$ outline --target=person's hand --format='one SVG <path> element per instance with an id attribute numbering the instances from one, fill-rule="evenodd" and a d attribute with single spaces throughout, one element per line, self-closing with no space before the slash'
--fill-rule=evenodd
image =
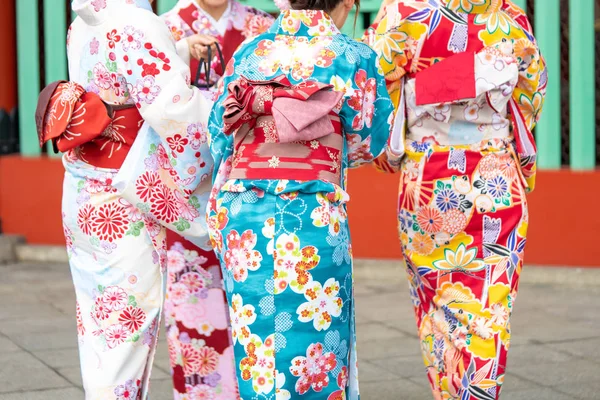
<path id="1" fill-rule="evenodd" d="M 217 39 L 213 36 L 201 34 L 196 34 L 186 38 L 189 48 L 190 56 L 197 60 L 199 60 L 203 58 L 206 59 L 208 54 L 208 48 L 212 46 L 212 50 L 216 51 L 216 47 Z"/>

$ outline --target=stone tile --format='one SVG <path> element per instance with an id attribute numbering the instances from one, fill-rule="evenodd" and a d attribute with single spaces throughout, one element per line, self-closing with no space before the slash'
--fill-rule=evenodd
<path id="1" fill-rule="evenodd" d="M 76 322 L 75 313 L 71 316 L 63 315 L 59 317 L 21 318 L 23 319 L 3 321 L 0 325 L 0 332 L 1 332 L 8 336 L 15 335 L 21 335 L 25 333 L 45 333 L 60 330 L 72 329 L 76 333 Z"/>
<path id="2" fill-rule="evenodd" d="M 600 338 L 592 338 L 590 339 L 577 340 L 560 343 L 553 343 L 546 346 L 548 347 L 571 354 L 578 357 L 582 357 L 598 363 L 600 359 Z"/>
<path id="3" fill-rule="evenodd" d="M 6 393 L 18 391 L 29 391 L 43 389 L 62 388 L 71 387 L 70 383 L 44 364 L 28 353 L 24 351 L 17 351 L 19 352 L 0 353 L 0 393 Z"/>
<path id="4" fill-rule="evenodd" d="M 575 400 L 573 396 L 566 395 L 550 388 L 536 388 L 536 389 L 513 392 L 510 393 L 510 396 L 502 396 L 509 400 Z M 589 398 L 587 400 L 591 400 L 594 398 Z"/>
<path id="5" fill-rule="evenodd" d="M 543 388 L 544 386 L 543 382 L 538 383 L 528 379 L 520 377 L 511 373 L 510 365 L 509 365 L 507 374 L 505 374 L 504 383 L 502 389 L 502 393 L 506 394 L 518 391 L 531 390 L 537 388 Z M 506 396 L 509 398 L 511 396 Z"/>
<path id="6" fill-rule="evenodd" d="M 164 373 L 170 374 L 170 362 L 169 360 L 168 347 L 165 339 L 159 340 L 159 341 L 154 361 L 154 366 L 161 369 Z"/>
<path id="7" fill-rule="evenodd" d="M 45 390 L 29 392 L 20 392 L 4 394 L 0 394 L 0 400 L 81 400 L 84 395 L 82 390 L 77 388 L 69 388 L 67 389 Z"/>
<path id="8" fill-rule="evenodd" d="M 75 330 L 67 329 L 69 330 L 62 329 L 56 331 L 46 332 L 42 334 L 38 333 L 14 334 L 9 335 L 10 339 L 23 348 L 30 351 L 62 349 L 70 349 L 77 348 L 78 344 L 77 339 L 77 334 Z"/>
<path id="9" fill-rule="evenodd" d="M 600 398 L 600 381 L 596 380 L 597 381 L 590 381 L 583 384 L 568 384 L 560 386 L 560 391 L 581 400 L 587 400 Z"/>
<path id="10" fill-rule="evenodd" d="M 397 330 L 391 328 L 383 324 L 375 322 L 362 323 L 358 322 L 356 329 L 357 333 L 357 337 L 361 337 L 368 338 L 369 341 L 373 341 L 377 342 L 381 340 L 394 339 L 394 338 L 400 341 L 405 335 L 401 332 Z"/>
<path id="11" fill-rule="evenodd" d="M 517 309 L 513 314 L 511 321 L 511 328 L 514 339 L 521 341 L 513 344 L 518 344 L 524 341 L 543 343 L 556 341 L 577 340 L 593 337 L 598 337 L 599 331 L 592 326 L 571 323 L 564 318 L 557 318 L 545 312 L 541 311 L 533 313 L 522 313 Z"/>
<path id="12" fill-rule="evenodd" d="M 418 356 L 420 349 L 418 342 L 415 338 L 407 337 L 403 337 L 399 339 L 395 338 L 375 341 L 371 340 L 367 337 L 358 336 L 357 350 L 358 352 L 358 360 L 365 360 L 380 359 L 389 357 L 408 356 Z"/>
<path id="13" fill-rule="evenodd" d="M 79 353 L 77 348 L 71 348 L 67 349 L 41 350 L 33 352 L 34 356 L 41 360 L 46 364 L 53 368 L 78 367 L 80 362 L 79 359 Z"/>
<path id="14" fill-rule="evenodd" d="M 380 381 L 397 380 L 398 378 L 396 375 L 390 372 L 383 368 L 364 360 L 362 361 L 359 360 L 359 371 L 358 369 L 359 381 L 361 383 L 373 382 Z"/>
<path id="15" fill-rule="evenodd" d="M 83 388 L 82 380 L 81 371 L 79 366 L 72 367 L 58 368 L 58 372 L 64 377 L 73 385 L 79 388 Z"/>
<path id="16" fill-rule="evenodd" d="M 416 384 L 408 380 L 398 378 L 394 381 L 376 382 L 360 383 L 360 390 L 361 398 L 367 400 L 431 400 L 432 398 L 429 389 Z"/>
<path id="17" fill-rule="evenodd" d="M 369 362 L 378 366 L 392 373 L 397 377 L 406 378 L 418 377 L 426 375 L 422 357 L 419 355 L 414 356 L 408 356 L 388 357 L 381 359 L 370 359 Z"/>
<path id="18" fill-rule="evenodd" d="M 534 366 L 554 364 L 576 360 L 574 357 L 564 352 L 560 352 L 553 350 L 551 346 L 537 345 L 526 345 L 524 346 L 511 346 L 508 356 L 507 369 L 508 367 L 509 372 L 512 366 Z"/>
<path id="19" fill-rule="evenodd" d="M 22 349 L 16 345 L 13 341 L 6 337 L 0 336 L 0 354 L 2 354 L 15 351 L 19 351 Z"/>
<path id="20" fill-rule="evenodd" d="M 564 385 L 571 384 L 584 384 L 588 382 L 594 382 L 598 380 L 598 373 L 600 369 L 597 364 L 584 360 L 576 359 L 571 361 L 544 364 L 540 364 L 536 366 L 528 365 L 513 365 L 509 367 L 509 373 L 531 381 L 543 383 L 545 387 L 549 386 L 559 388 Z"/>
<path id="21" fill-rule="evenodd" d="M 165 400 L 169 400 L 173 398 L 173 388 L 172 383 L 170 379 L 151 379 L 150 385 L 149 396 L 150 399 Z"/>
<path id="22" fill-rule="evenodd" d="M 21 320 L 25 316 L 28 318 L 42 317 L 46 318 L 59 317 L 57 318 L 64 317 L 66 314 L 59 309 L 47 303 L 17 303 L 9 306 L 5 305 L 0 308 L 0 321 L 12 319 L 15 320 Z"/>

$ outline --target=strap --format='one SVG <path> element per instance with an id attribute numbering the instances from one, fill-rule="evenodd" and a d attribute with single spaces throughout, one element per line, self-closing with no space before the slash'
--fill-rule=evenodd
<path id="1" fill-rule="evenodd" d="M 210 79 L 211 70 L 212 70 L 211 66 L 213 58 L 212 50 L 212 46 L 207 47 L 207 59 L 202 58 L 200 59 L 198 67 L 196 71 L 196 75 L 195 79 L 193 83 L 197 88 L 209 90 L 212 86 Z M 215 42 L 215 45 L 221 66 L 221 70 L 225 72 L 225 63 L 222 51 L 220 46 L 218 42 Z M 201 75 L 203 66 L 205 71 L 205 84 L 203 85 L 198 83 Z"/>

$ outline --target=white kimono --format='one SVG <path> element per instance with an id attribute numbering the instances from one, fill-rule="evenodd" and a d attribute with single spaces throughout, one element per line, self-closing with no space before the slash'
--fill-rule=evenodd
<path id="1" fill-rule="evenodd" d="M 204 212 L 213 164 L 206 141 L 206 123 L 212 105 L 197 89 L 190 87 L 189 66 L 179 58 L 174 40 L 164 22 L 153 13 L 148 0 L 74 0 L 72 6 L 78 17 L 69 29 L 68 50 L 70 79 L 112 104 L 135 104 L 144 122 L 120 169 L 98 168 L 84 162 L 77 149 L 64 155 L 65 175 L 63 201 L 63 222 L 77 298 L 77 321 L 83 382 L 87 400 L 146 399 L 164 295 L 164 273 L 167 261 L 165 239 L 167 228 L 177 231 L 208 250 Z M 102 135 L 119 134 L 116 128 L 105 130 Z"/>

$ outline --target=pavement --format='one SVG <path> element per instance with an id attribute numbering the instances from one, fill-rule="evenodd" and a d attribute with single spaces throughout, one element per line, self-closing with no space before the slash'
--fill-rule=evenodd
<path id="1" fill-rule="evenodd" d="M 600 400 L 600 269 L 566 269 L 525 267 L 512 323 L 513 338 L 502 400 Z M 82 400 L 83 394 L 78 364 L 73 289 L 67 264 L 42 262 L 0 265 L 0 400 Z M 432 400 L 422 365 L 414 319 L 401 262 L 358 260 L 356 264 L 356 291 L 361 395 L 363 400 Z M 163 338 L 160 345 L 152 377 L 151 400 L 168 400 L 172 398 L 167 349 Z"/>

